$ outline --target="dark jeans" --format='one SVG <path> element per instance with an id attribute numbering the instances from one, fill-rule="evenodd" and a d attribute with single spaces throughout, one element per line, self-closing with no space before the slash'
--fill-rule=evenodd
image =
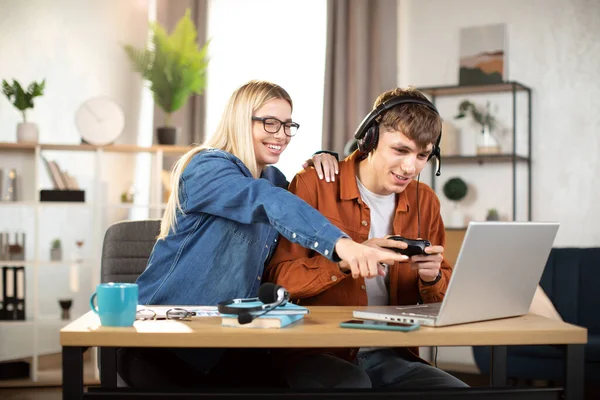
<path id="1" fill-rule="evenodd" d="M 433 366 L 420 362 L 409 361 L 402 358 L 392 349 L 377 349 L 359 354 L 354 364 L 337 357 L 326 354 L 320 354 L 312 355 L 284 367 L 283 374 L 284 378 L 292 389 L 329 389 L 348 388 L 352 389 L 377 388 L 411 389 L 438 388 L 459 388 L 468 386 L 457 378 Z"/>

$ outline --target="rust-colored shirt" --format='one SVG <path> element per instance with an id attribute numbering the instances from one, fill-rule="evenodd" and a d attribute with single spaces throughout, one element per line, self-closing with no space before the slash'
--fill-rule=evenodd
<path id="1" fill-rule="evenodd" d="M 337 263 L 331 261 L 312 250 L 290 242 L 281 236 L 277 249 L 265 271 L 265 280 L 282 285 L 289 291 L 293 300 L 303 305 L 367 306 L 368 302 L 364 278 L 355 279 L 340 270 Z M 314 207 L 355 241 L 361 243 L 368 239 L 370 228 L 370 209 L 361 199 L 356 180 L 359 153 L 355 152 L 339 164 L 339 174 L 334 182 L 319 180 L 314 169 L 305 169 L 296 175 L 288 189 Z M 396 263 L 388 268 L 390 305 L 411 305 L 420 302 L 442 302 L 452 271 L 451 266 L 444 260 L 441 267 L 442 278 L 434 285 L 424 285 L 408 262 Z M 445 246 L 445 234 L 438 197 L 429 186 L 419 183 L 419 192 L 421 237 L 428 240 L 434 245 Z M 393 223 L 394 234 L 417 239 L 418 230 L 416 182 L 412 181 L 398 197 Z M 356 351 L 351 351 L 348 358 L 352 358 Z"/>

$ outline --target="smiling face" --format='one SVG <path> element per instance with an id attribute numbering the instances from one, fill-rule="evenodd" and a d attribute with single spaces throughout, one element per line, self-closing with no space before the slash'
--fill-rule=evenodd
<path id="1" fill-rule="evenodd" d="M 361 161 L 359 165 L 359 179 L 371 192 L 381 195 L 398 194 L 405 190 L 412 179 L 416 178 L 425 166 L 433 147 L 431 143 L 424 148 L 418 146 L 416 142 L 410 139 L 399 131 L 388 128 L 381 128 L 377 148 L 370 153 L 368 157 Z"/>
<path id="2" fill-rule="evenodd" d="M 291 139 L 285 134 L 283 125 L 277 133 L 269 133 L 264 128 L 264 123 L 261 121 L 253 121 L 252 131 L 254 150 L 258 169 L 261 170 L 267 165 L 274 164 L 279 161 L 280 156 L 287 146 Z M 291 106 L 286 100 L 280 99 L 273 99 L 264 104 L 264 105 L 254 112 L 253 116 L 261 118 L 274 118 L 284 122 L 288 122 L 292 121 L 291 116 L 292 110 Z"/>

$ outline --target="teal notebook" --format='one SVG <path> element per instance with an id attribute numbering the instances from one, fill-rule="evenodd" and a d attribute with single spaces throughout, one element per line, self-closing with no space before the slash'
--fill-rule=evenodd
<path id="1" fill-rule="evenodd" d="M 248 328 L 282 328 L 302 319 L 304 315 L 310 313 L 307 308 L 289 302 L 277 307 L 247 324 L 238 324 L 238 314 L 222 314 L 222 326 L 228 326 Z M 240 303 L 231 306 L 241 309 L 257 307 L 265 304 L 259 301 Z M 265 311 L 252 312 L 253 315 L 260 314 Z"/>
<path id="2" fill-rule="evenodd" d="M 288 302 L 283 305 L 275 308 L 267 313 L 266 316 L 292 315 L 306 314 L 310 313 L 309 312 L 308 308 L 304 307 Z M 229 305 L 229 307 L 244 308 L 249 308 L 258 307 L 265 304 L 259 301 L 255 301 L 251 302 L 247 302 L 234 304 Z M 263 311 L 252 313 L 257 315 Z"/>
<path id="3" fill-rule="evenodd" d="M 304 319 L 304 314 L 286 315 L 272 315 L 268 313 L 255 319 L 247 324 L 239 324 L 237 317 L 237 315 L 232 315 L 230 314 L 222 316 L 222 326 L 238 327 L 245 328 L 282 328 L 300 320 Z"/>

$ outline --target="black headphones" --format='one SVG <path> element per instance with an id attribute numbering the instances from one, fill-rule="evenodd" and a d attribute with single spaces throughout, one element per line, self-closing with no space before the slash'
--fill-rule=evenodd
<path id="1" fill-rule="evenodd" d="M 218 303 L 218 311 L 222 314 L 229 314 L 238 315 L 238 321 L 241 325 L 249 323 L 254 319 L 271 311 L 277 307 L 283 305 L 289 300 L 290 296 L 289 292 L 282 286 L 271 283 L 264 283 L 259 289 L 257 298 L 234 299 L 223 301 Z M 254 303 L 258 301 L 265 303 L 257 306 L 246 306 L 243 304 Z"/>
<path id="2" fill-rule="evenodd" d="M 366 116 L 360 124 L 354 135 L 355 139 L 357 140 L 358 148 L 361 153 L 368 154 L 376 148 L 379 137 L 379 124 L 376 120 L 382 113 L 396 106 L 403 104 L 419 104 L 425 106 L 434 112 L 439 116 L 437 108 L 428 100 L 415 96 L 402 95 L 393 97 L 382 103 Z M 433 146 L 432 151 L 428 158 L 436 157 L 437 163 L 437 169 L 436 176 L 441 175 L 441 156 L 440 145 L 442 133 L 440 130 L 438 138 Z"/>

